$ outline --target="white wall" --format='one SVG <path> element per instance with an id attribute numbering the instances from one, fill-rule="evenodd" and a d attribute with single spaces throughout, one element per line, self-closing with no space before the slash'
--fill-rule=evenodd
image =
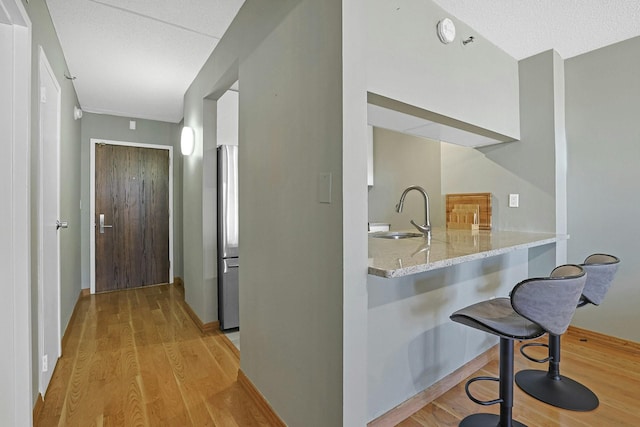
<path id="1" fill-rule="evenodd" d="M 640 97 L 640 86 L 638 78 L 640 70 L 640 37 L 632 39 L 566 60 L 566 112 L 568 151 L 568 226 L 571 237 L 568 246 L 569 262 L 581 262 L 588 255 L 595 252 L 611 253 L 621 258 L 619 271 L 606 298 L 600 307 L 586 307 L 578 310 L 574 319 L 575 326 L 634 341 L 640 342 L 640 329 L 629 326 L 638 324 L 640 263 L 636 262 L 640 237 L 640 205 L 636 201 L 640 171 L 637 164 L 640 157 L 640 129 L 638 101 Z"/>
<path id="2" fill-rule="evenodd" d="M 367 2 L 368 29 L 367 34 L 367 88 L 371 92 L 508 136 L 519 139 L 520 133 L 518 98 L 518 66 L 517 61 L 491 43 L 463 22 L 450 15 L 430 0 L 372 0 Z M 457 39 L 453 43 L 445 45 L 440 42 L 436 33 L 437 21 L 448 16 L 453 20 L 457 29 Z M 461 40 L 472 34 L 475 38 L 473 43 L 463 46 Z"/>
<path id="3" fill-rule="evenodd" d="M 0 320 L 3 326 L 0 336 L 3 347 L 0 357 L 0 412 L 4 424 L 27 426 L 31 425 L 32 394 L 34 389 L 31 368 L 31 309 L 29 253 L 30 249 L 29 232 L 29 151 L 31 52 L 31 23 L 20 2 L 1 0 L 0 8 L 0 94 L 0 143 L 4 154 L 0 160 L 0 197 L 9 203 L 0 214 L 0 266 L 5 278 L 4 294 L 0 304 Z"/>

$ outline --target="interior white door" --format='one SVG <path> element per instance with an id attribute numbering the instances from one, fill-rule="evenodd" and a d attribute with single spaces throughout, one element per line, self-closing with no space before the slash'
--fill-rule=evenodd
<path id="1" fill-rule="evenodd" d="M 39 297 L 40 323 L 39 327 L 40 343 L 40 392 L 44 396 L 56 363 L 61 354 L 60 315 L 60 233 L 62 229 L 56 224 L 60 218 L 59 158 L 61 93 L 60 87 L 43 51 L 40 47 L 39 56 L 39 124 L 41 177 L 40 182 L 40 264 Z"/>

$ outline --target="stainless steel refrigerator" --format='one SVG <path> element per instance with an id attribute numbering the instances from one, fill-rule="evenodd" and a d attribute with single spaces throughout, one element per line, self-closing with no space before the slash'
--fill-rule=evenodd
<path id="1" fill-rule="evenodd" d="M 217 164 L 218 175 L 217 186 L 217 224 L 218 246 L 218 312 L 221 330 L 227 330 L 239 328 L 239 283 L 238 278 L 239 262 L 238 239 L 238 146 L 222 145 L 218 147 Z"/>

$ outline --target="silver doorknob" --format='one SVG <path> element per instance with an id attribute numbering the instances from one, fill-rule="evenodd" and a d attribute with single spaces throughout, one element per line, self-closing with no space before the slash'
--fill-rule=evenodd
<path id="1" fill-rule="evenodd" d="M 68 227 L 68 222 L 66 221 L 62 221 L 56 220 L 56 230 L 59 230 L 60 228 L 67 229 Z"/>

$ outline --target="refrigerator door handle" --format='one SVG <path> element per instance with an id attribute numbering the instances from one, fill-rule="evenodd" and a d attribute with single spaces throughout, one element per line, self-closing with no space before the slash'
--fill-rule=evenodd
<path id="1" fill-rule="evenodd" d="M 229 259 L 223 259 L 223 273 L 227 273 L 229 268 L 238 268 L 239 266 L 239 262 L 238 258 L 231 258 Z"/>
<path id="2" fill-rule="evenodd" d="M 218 210 L 219 232 L 218 237 L 220 241 L 219 245 L 221 246 L 220 254 L 222 258 L 233 258 L 238 257 L 238 241 L 239 237 L 238 228 L 238 153 L 237 146 L 223 145 L 218 147 Z"/>

